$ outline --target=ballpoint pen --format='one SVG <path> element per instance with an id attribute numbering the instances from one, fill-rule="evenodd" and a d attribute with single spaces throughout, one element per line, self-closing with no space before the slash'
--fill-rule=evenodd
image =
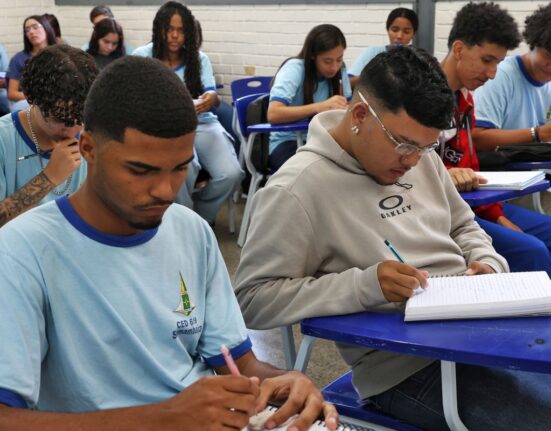
<path id="1" fill-rule="evenodd" d="M 389 241 L 385 239 L 384 242 L 385 244 L 390 250 L 398 260 L 399 262 L 404 263 L 406 263 L 405 262 L 390 242 L 391 241 Z"/>

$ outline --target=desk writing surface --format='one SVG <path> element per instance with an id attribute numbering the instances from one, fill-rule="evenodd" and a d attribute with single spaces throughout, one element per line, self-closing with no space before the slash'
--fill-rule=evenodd
<path id="1" fill-rule="evenodd" d="M 505 170 L 542 170 L 551 169 L 551 161 L 536 161 L 532 162 L 514 162 L 510 163 L 505 166 Z"/>
<path id="2" fill-rule="evenodd" d="M 461 192 L 460 195 L 470 206 L 475 207 L 492 203 L 498 202 L 534 193 L 548 189 L 550 185 L 549 180 L 542 180 L 522 190 L 477 190 L 469 192 Z"/>
<path id="3" fill-rule="evenodd" d="M 281 132 L 290 132 L 295 131 L 304 132 L 308 130 L 309 120 L 303 120 L 298 122 L 288 123 L 275 124 L 267 123 L 261 123 L 253 125 L 247 127 L 247 135 L 254 132 L 258 133 Z"/>
<path id="4" fill-rule="evenodd" d="M 547 373 L 551 373 L 551 316 L 513 318 L 509 319 L 489 319 L 421 322 L 403 322 L 404 315 L 398 312 L 378 313 L 372 311 L 348 315 L 306 319 L 301 322 L 301 329 L 303 334 L 325 339 L 382 350 L 455 362 Z"/>

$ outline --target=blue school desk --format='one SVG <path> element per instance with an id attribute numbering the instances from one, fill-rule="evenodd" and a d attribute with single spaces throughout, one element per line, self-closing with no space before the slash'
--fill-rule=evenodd
<path id="1" fill-rule="evenodd" d="M 450 429 L 455 430 L 467 431 L 458 414 L 457 403 L 455 363 L 459 363 L 544 373 L 551 373 L 551 317 L 535 317 L 500 319 L 457 320 L 405 323 L 403 314 L 396 312 L 383 313 L 364 312 L 356 314 L 306 319 L 301 322 L 301 330 L 304 336 L 296 360 L 295 369 L 305 371 L 314 340 L 320 338 L 375 349 L 425 357 L 441 361 L 443 403 L 445 416 Z"/>
<path id="2" fill-rule="evenodd" d="M 461 192 L 460 195 L 471 207 L 476 207 L 515 198 L 522 196 L 539 192 L 547 189 L 551 186 L 548 180 L 542 180 L 522 190 L 477 190 L 469 192 Z"/>
<path id="3" fill-rule="evenodd" d="M 551 170 L 551 161 L 535 161 L 533 162 L 514 162 L 509 164 L 505 166 L 505 170 Z M 533 196 L 533 203 L 535 210 L 545 215 L 541 202 L 541 198 L 539 193 L 535 193 Z"/>

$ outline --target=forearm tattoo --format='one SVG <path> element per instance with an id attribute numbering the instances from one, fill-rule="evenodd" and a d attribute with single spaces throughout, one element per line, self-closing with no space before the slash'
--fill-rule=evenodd
<path id="1" fill-rule="evenodd" d="M 33 207 L 45 197 L 55 186 L 47 177 L 43 172 L 41 172 L 13 194 L 0 202 L 0 226 L 2 226 L 12 219 L 29 209 Z"/>

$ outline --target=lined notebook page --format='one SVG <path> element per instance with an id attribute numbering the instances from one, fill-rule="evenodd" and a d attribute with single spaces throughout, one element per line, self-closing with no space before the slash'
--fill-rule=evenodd
<path id="1" fill-rule="evenodd" d="M 262 426 L 266 421 L 278 408 L 269 405 L 266 409 L 251 418 L 249 426 L 243 429 L 242 431 L 262 431 L 266 429 Z M 337 431 L 376 431 L 375 429 L 363 426 L 343 423 L 337 428 Z M 326 431 L 327 429 L 321 420 L 316 422 L 317 423 L 312 424 L 308 430 L 311 431 Z M 276 428 L 271 429 L 270 431 L 286 431 L 288 426 L 292 421 L 294 417 L 291 418 L 282 425 Z"/>
<path id="2" fill-rule="evenodd" d="M 473 276 L 446 277 L 429 279 L 429 286 L 424 290 L 419 289 L 413 297 L 409 299 L 406 305 L 406 320 L 426 320 L 432 317 L 439 318 L 486 317 L 511 314 L 512 315 L 550 312 L 551 299 L 551 281 L 545 271 L 516 273 L 488 274 Z M 424 319 L 413 319 L 415 315 L 422 316 Z"/>

